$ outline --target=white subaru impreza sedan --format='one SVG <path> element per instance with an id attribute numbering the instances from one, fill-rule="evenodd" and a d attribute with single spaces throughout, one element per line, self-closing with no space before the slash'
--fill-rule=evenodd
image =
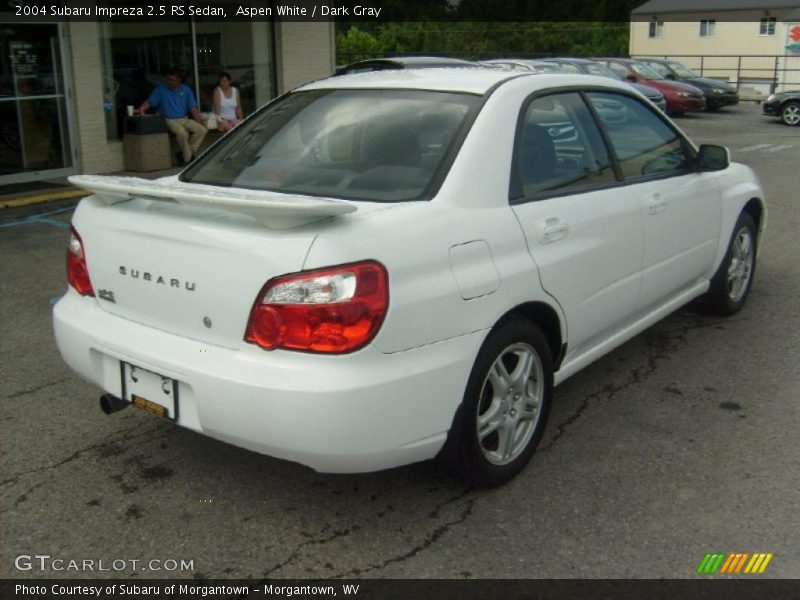
<path id="1" fill-rule="evenodd" d="M 542 437 L 555 385 L 694 298 L 722 315 L 740 310 L 749 292 L 766 215 L 763 190 L 750 168 L 730 162 L 726 148 L 695 145 L 665 116 L 626 84 L 591 76 L 445 68 L 354 74 L 314 82 L 276 99 L 219 141 L 177 177 L 153 180 L 78 175 L 72 182 L 94 192 L 76 208 L 67 256 L 69 290 L 54 308 L 55 335 L 62 357 L 75 372 L 104 390 L 100 405 L 109 413 L 132 404 L 211 437 L 327 472 L 366 472 L 442 456 L 464 477 L 479 485 L 500 485 L 522 470 Z"/>

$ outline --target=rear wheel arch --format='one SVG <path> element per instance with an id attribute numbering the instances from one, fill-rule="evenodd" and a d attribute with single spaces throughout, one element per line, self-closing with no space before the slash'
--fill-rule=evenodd
<path id="1" fill-rule="evenodd" d="M 502 315 L 487 334 L 484 344 L 499 330 L 507 323 L 512 322 L 521 318 L 529 321 L 536 325 L 544 336 L 551 356 L 553 371 L 557 371 L 566 351 L 565 334 L 566 325 L 562 325 L 562 321 L 556 309 L 551 305 L 542 301 L 530 301 L 515 306 Z M 464 411 L 464 405 L 461 401 L 456 409 L 446 442 L 436 457 L 437 461 L 446 465 L 452 465 L 459 451 L 458 435 L 453 435 L 463 427 Z"/>
<path id="2" fill-rule="evenodd" d="M 516 306 L 503 315 L 494 326 L 494 331 L 510 320 L 521 317 L 531 321 L 538 326 L 546 338 L 548 343 L 555 372 L 559 368 L 564 353 L 565 337 L 559 314 L 551 305 L 540 301 L 531 301 Z"/>

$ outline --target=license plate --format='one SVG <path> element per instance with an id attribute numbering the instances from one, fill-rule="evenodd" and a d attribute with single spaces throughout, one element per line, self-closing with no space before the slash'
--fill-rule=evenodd
<path id="1" fill-rule="evenodd" d="M 173 379 L 128 363 L 121 362 L 122 392 L 122 399 L 129 401 L 135 406 L 158 416 L 174 420 L 178 419 L 178 382 Z"/>

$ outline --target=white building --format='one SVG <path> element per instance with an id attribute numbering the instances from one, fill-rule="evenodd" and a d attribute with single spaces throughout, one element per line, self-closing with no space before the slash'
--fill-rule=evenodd
<path id="1" fill-rule="evenodd" d="M 632 11 L 630 38 L 630 55 L 635 58 L 647 56 L 676 59 L 706 76 L 718 78 L 753 88 L 766 95 L 773 86 L 778 90 L 800 88 L 800 0 L 651 0 Z"/>

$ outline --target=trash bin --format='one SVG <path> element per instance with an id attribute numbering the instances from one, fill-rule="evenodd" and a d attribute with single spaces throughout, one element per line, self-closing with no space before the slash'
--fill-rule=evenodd
<path id="1" fill-rule="evenodd" d="M 127 171 L 144 172 L 170 169 L 172 165 L 169 135 L 166 126 L 164 117 L 160 115 L 128 116 L 125 123 L 125 133 L 123 137 L 124 166 Z"/>

